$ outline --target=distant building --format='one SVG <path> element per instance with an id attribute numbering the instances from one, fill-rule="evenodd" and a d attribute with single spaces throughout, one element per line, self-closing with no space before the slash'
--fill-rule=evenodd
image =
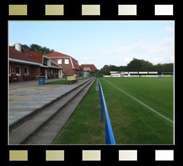
<path id="1" fill-rule="evenodd" d="M 93 72 L 97 69 L 94 64 L 83 64 L 79 67 L 84 71 L 92 71 Z"/>
<path id="2" fill-rule="evenodd" d="M 45 54 L 45 56 L 50 57 L 52 61 L 56 64 L 61 65 L 63 70 L 63 74 L 64 78 L 66 76 L 78 75 L 76 76 L 79 77 L 79 69 L 80 71 L 79 65 L 77 60 L 70 56 L 62 53 L 57 52 L 53 52 L 51 53 Z"/>

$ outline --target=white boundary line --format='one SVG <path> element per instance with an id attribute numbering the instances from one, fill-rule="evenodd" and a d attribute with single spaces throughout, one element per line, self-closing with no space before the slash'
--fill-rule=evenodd
<path id="1" fill-rule="evenodd" d="M 161 117 L 170 122 L 173 123 L 173 121 L 167 117 L 153 109 L 144 103 L 133 96 L 121 89 L 116 86 L 107 80 L 106 79 L 102 79 L 104 80 L 113 86 L 117 89 L 124 93 L 138 102 L 147 108 Z"/>

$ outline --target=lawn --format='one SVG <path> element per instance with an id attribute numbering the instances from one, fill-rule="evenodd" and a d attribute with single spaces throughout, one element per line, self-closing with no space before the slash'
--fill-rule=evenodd
<path id="1" fill-rule="evenodd" d="M 111 121 L 112 126 L 117 144 L 173 144 L 173 123 L 163 118 L 146 107 L 128 95 L 122 92 L 124 91 L 150 107 L 164 116 L 172 120 L 173 120 L 173 78 L 101 78 L 101 82 L 109 113 Z M 79 105 L 60 133 L 56 140 L 55 140 L 54 144 L 105 144 L 105 128 L 104 123 L 100 123 L 100 105 L 99 94 L 95 90 L 96 83 L 95 82 L 86 96 Z M 118 90 L 121 89 L 122 91 Z"/>
<path id="2" fill-rule="evenodd" d="M 44 84 L 67 84 L 67 80 L 56 80 L 58 81 L 47 82 Z"/>
<path id="3" fill-rule="evenodd" d="M 63 79 L 65 80 L 60 80 L 49 82 L 44 83 L 46 84 L 68 84 L 67 81 L 67 79 Z M 82 78 L 77 78 L 77 80 L 82 80 L 84 78 L 80 77 Z"/>

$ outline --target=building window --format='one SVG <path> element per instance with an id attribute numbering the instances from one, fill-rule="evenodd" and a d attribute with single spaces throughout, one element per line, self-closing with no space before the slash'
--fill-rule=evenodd
<path id="1" fill-rule="evenodd" d="M 16 66 L 16 75 L 19 76 L 21 75 L 21 67 L 20 66 Z"/>
<path id="2" fill-rule="evenodd" d="M 65 64 L 69 64 L 69 59 L 65 59 Z"/>
<path id="3" fill-rule="evenodd" d="M 11 77 L 11 65 L 9 65 L 9 74 Z"/>
<path id="4" fill-rule="evenodd" d="M 43 65 L 48 66 L 48 63 L 46 58 L 44 58 Z"/>
<path id="5" fill-rule="evenodd" d="M 60 59 L 58 59 L 57 62 L 57 64 L 62 64 L 62 60 Z"/>
<path id="6" fill-rule="evenodd" d="M 28 68 L 29 67 L 25 66 L 24 69 L 25 76 L 29 75 Z"/>

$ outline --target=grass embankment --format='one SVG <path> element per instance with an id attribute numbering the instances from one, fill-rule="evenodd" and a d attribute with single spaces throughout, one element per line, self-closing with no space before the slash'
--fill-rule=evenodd
<path id="1" fill-rule="evenodd" d="M 53 144 L 105 144 L 105 124 L 100 122 L 101 114 L 101 109 L 100 104 L 99 93 L 95 91 L 96 84 L 96 80 L 95 82 L 90 89 L 88 93 L 78 106 L 73 114 L 67 122 L 55 140 Z"/>

